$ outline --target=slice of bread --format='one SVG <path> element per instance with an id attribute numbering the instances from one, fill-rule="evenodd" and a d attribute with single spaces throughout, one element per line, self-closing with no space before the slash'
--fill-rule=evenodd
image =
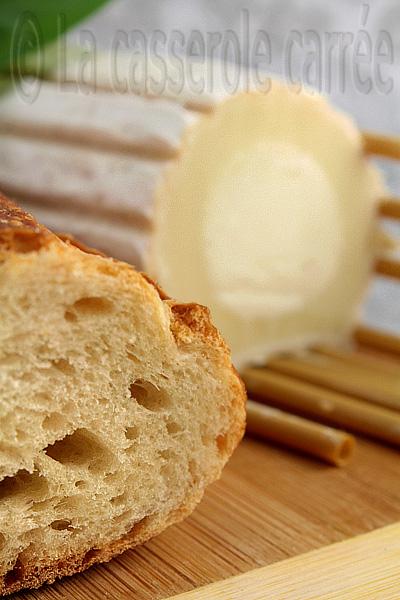
<path id="1" fill-rule="evenodd" d="M 220 476 L 221 470 L 243 435 L 245 416 L 245 391 L 231 364 L 229 351 L 211 322 L 208 309 L 196 304 L 179 304 L 169 298 L 150 280 L 127 265 L 96 253 L 50 232 L 4 197 L 0 197 L 0 590 L 4 595 L 26 587 L 33 587 L 82 570 L 141 543 L 188 515 L 202 496 L 206 486 Z"/>

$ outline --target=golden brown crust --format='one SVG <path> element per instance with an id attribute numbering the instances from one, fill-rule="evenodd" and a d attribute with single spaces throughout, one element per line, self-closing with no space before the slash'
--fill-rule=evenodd
<path id="1" fill-rule="evenodd" d="M 152 279 L 147 273 L 140 271 L 141 274 L 147 282 L 151 284 L 156 290 L 158 293 L 161 300 L 169 300 L 170 298 L 166 293 L 159 285 L 159 284 Z"/>
<path id="2" fill-rule="evenodd" d="M 13 569 L 4 577 L 0 578 L 0 595 L 8 595 L 27 588 L 37 588 L 46 583 L 51 584 L 57 579 L 79 573 L 98 563 L 106 562 L 125 551 L 143 543 L 162 532 L 168 526 L 179 522 L 191 513 L 201 498 L 202 492 L 187 499 L 184 505 L 178 507 L 162 518 L 155 516 L 146 517 L 134 525 L 130 531 L 119 538 L 100 548 L 94 547 L 80 554 L 67 557 L 40 566 L 31 562 L 24 564 L 19 560 Z"/>
<path id="3" fill-rule="evenodd" d="M 89 247 L 78 240 L 68 233 L 59 233 L 55 234 L 51 232 L 45 227 L 37 222 L 33 216 L 22 209 L 16 204 L 0 193 L 0 249 L 4 251 L 10 251 L 21 253 L 36 251 L 45 246 L 51 241 L 55 241 L 57 238 L 68 245 L 76 247 L 85 253 L 99 255 L 105 257 L 105 254 L 96 249 Z"/>
<path id="4" fill-rule="evenodd" d="M 92 254 L 104 257 L 106 257 L 106 255 L 98 249 L 88 246 L 79 240 L 78 241 L 75 237 L 68 233 L 62 232 L 57 232 L 57 236 L 60 240 L 68 245 L 73 246 L 84 252 L 88 254 Z"/>
<path id="5" fill-rule="evenodd" d="M 172 315 L 171 326 L 171 330 L 177 342 L 183 344 L 192 342 L 194 334 L 200 337 L 205 341 L 223 349 L 228 352 L 227 348 L 215 326 L 212 324 L 209 309 L 205 306 L 194 303 L 181 304 L 171 300 L 166 301 L 170 306 Z"/>
<path id="6" fill-rule="evenodd" d="M 33 216 L 27 213 L 0 193 L 0 250 L 22 253 L 33 251 L 37 251 L 55 237 L 52 233 L 36 221 Z"/>
<path id="7" fill-rule="evenodd" d="M 0 579 L 0 594 L 9 594 L 25 588 L 34 588 L 46 583 L 52 583 L 55 579 L 80 572 L 94 564 L 107 561 L 124 551 L 146 541 L 159 533 L 168 526 L 181 520 L 192 511 L 203 495 L 204 490 L 199 490 L 188 497 L 183 505 L 176 508 L 167 515 L 153 515 L 134 525 L 130 532 L 100 548 L 91 548 L 81 554 L 64 558 L 44 564 L 36 564 L 29 560 L 24 564 L 22 556 L 17 562 L 13 569 Z M 208 351 L 214 353 L 224 371 L 231 371 L 232 376 L 229 382 L 232 397 L 231 412 L 232 419 L 230 429 L 219 436 L 217 443 L 221 458 L 221 468 L 240 441 L 244 433 L 246 393 L 242 382 L 231 364 L 229 350 L 211 321 L 208 308 L 193 303 L 180 304 L 169 298 L 165 292 L 146 274 L 142 273 L 143 280 L 155 288 L 160 298 L 169 308 L 171 317 L 170 328 L 177 344 L 195 346 L 200 344 L 202 352 Z M 0 194 L 0 251 L 19 253 L 38 251 L 51 242 L 73 247 L 88 254 L 98 254 L 101 261 L 104 255 L 83 245 L 70 236 L 62 234 L 58 237 L 42 226 L 33 218 Z M 134 269 L 114 260 L 111 264 L 116 269 Z M 210 481 L 217 479 L 219 472 L 210 473 Z"/>
<path id="8" fill-rule="evenodd" d="M 10 200 L 0 193 L 0 230 L 8 230 L 12 229 L 21 230 L 29 230 L 35 233 L 41 232 L 44 228 L 35 220 L 33 216 L 27 213 Z"/>

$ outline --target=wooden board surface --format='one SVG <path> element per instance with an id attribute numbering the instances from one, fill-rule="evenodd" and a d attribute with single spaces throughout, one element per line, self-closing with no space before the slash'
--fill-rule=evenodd
<path id="1" fill-rule="evenodd" d="M 268 599 L 278 600 L 398 600 L 400 593 L 399 567 L 400 561 L 400 522 L 332 545 L 264 567 L 188 592 L 173 597 L 173 600 L 262 600 Z"/>
<path id="2" fill-rule="evenodd" d="M 326 466 L 316 461 L 255 440 L 246 439 L 234 455 L 221 480 L 209 488 L 203 501 L 192 516 L 182 523 L 171 528 L 144 546 L 127 552 L 106 565 L 97 566 L 84 573 L 34 592 L 22 594 L 14 597 L 28 600 L 96 600 L 104 598 L 114 599 L 157 600 L 297 555 L 377 528 L 400 520 L 400 466 L 399 453 L 391 448 L 360 440 L 355 458 L 349 466 L 343 469 Z"/>

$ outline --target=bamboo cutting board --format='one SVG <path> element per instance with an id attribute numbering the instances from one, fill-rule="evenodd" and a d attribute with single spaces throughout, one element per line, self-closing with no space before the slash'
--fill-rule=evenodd
<path id="1" fill-rule="evenodd" d="M 260 567 L 277 563 L 274 569 L 287 567 L 282 560 L 361 534 L 400 520 L 400 459 L 396 450 L 360 439 L 354 461 L 344 469 L 331 468 L 313 460 L 255 440 L 245 439 L 225 470 L 221 480 L 209 488 L 203 501 L 192 516 L 184 522 L 171 528 L 144 546 L 127 552 L 108 564 L 95 567 L 84 573 L 31 593 L 20 594 L 14 598 L 29 600 L 82 600 L 115 599 L 156 600 L 168 597 Z M 265 598 L 287 600 L 288 578 L 276 576 L 273 590 Z M 398 561 L 398 582 L 391 582 L 397 589 L 396 595 L 363 595 L 364 599 L 387 598 L 400 598 L 400 555 Z M 345 563 L 353 562 L 350 572 L 357 573 L 362 567 L 360 556 L 349 551 Z M 252 599 L 244 594 L 235 597 L 231 593 L 219 596 L 225 600 Z M 315 580 L 315 589 L 324 592 L 323 577 Z M 310 596 L 299 594 L 293 598 L 309 600 Z M 368 547 L 368 552 L 375 557 L 373 544 Z M 302 572 L 303 562 L 293 565 Z M 219 598 L 211 594 L 199 598 Z M 296 575 L 292 575 L 292 586 Z"/>
<path id="2" fill-rule="evenodd" d="M 384 598 L 398 600 L 399 595 L 400 525 L 398 523 L 361 536 L 265 567 L 177 596 L 173 600 L 198 600 L 219 599 L 240 600 L 244 597 L 248 600 L 262 600 L 269 598 L 289 600 L 312 599 L 359 600 Z"/>

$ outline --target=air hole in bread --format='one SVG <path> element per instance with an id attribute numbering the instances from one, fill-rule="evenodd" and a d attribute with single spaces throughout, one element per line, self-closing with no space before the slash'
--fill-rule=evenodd
<path id="1" fill-rule="evenodd" d="M 123 504 L 127 502 L 129 497 L 127 493 L 128 492 L 124 492 L 114 497 L 110 501 L 112 505 L 117 506 L 123 505 Z"/>
<path id="2" fill-rule="evenodd" d="M 26 573 L 26 565 L 32 562 L 37 556 L 37 551 L 38 549 L 35 543 L 31 542 L 24 550 L 20 552 L 14 564 L 12 569 L 8 571 L 4 578 L 4 586 L 10 586 L 18 582 L 23 579 Z M 34 572 L 38 572 L 39 568 L 37 564 L 33 569 Z M 33 530 L 34 536 L 38 530 Z"/>
<path id="3" fill-rule="evenodd" d="M 58 514 L 62 513 L 66 514 L 74 512 L 80 512 L 82 508 L 83 499 L 83 495 L 77 494 L 76 495 L 63 498 L 55 505 L 55 509 Z"/>
<path id="4" fill-rule="evenodd" d="M 71 322 L 75 322 L 77 321 L 77 317 L 76 314 L 69 310 L 66 310 L 64 314 L 64 317 L 66 321 Z"/>
<path id="5" fill-rule="evenodd" d="M 82 562 L 83 565 L 86 565 L 94 560 L 101 552 L 101 551 L 102 550 L 93 548 L 94 549 L 90 549 L 85 555 Z"/>
<path id="6" fill-rule="evenodd" d="M 53 367 L 54 367 L 58 370 L 66 375 L 68 375 L 72 374 L 75 370 L 68 360 L 61 358 L 60 359 L 54 360 L 52 362 Z"/>
<path id="7" fill-rule="evenodd" d="M 24 577 L 25 569 L 23 563 L 18 557 L 13 568 L 7 572 L 4 578 L 4 586 L 8 587 L 13 585 L 20 581 Z"/>
<path id="8" fill-rule="evenodd" d="M 168 420 L 166 424 L 167 431 L 169 435 L 174 435 L 183 431 L 182 427 L 181 426 L 178 422 L 172 420 Z"/>
<path id="9" fill-rule="evenodd" d="M 200 425 L 200 434 L 201 444 L 204 446 L 209 446 L 215 444 L 215 439 L 213 435 L 210 432 L 209 424 L 206 422 L 202 422 Z"/>
<path id="10" fill-rule="evenodd" d="M 140 364 L 140 359 L 133 353 L 129 351 L 128 350 L 126 354 L 128 359 L 135 363 Z"/>
<path id="11" fill-rule="evenodd" d="M 118 515 L 113 518 L 113 523 L 116 525 L 129 520 L 133 512 L 130 508 L 129 510 L 125 511 Z"/>
<path id="12" fill-rule="evenodd" d="M 66 425 L 66 419 L 61 413 L 55 412 L 46 416 L 43 421 L 42 424 L 43 429 L 51 431 L 55 431 L 60 429 Z"/>
<path id="13" fill-rule="evenodd" d="M 0 500 L 4 501 L 11 499 L 15 500 L 17 496 L 20 497 L 28 502 L 42 500 L 48 492 L 48 483 L 45 477 L 41 476 L 37 471 L 30 473 L 26 470 L 22 469 L 13 476 L 5 477 L 0 483 Z"/>
<path id="14" fill-rule="evenodd" d="M 170 399 L 166 392 L 158 388 L 151 383 L 143 380 L 136 380 L 130 387 L 130 391 L 131 397 L 135 399 L 137 403 L 146 409 L 153 412 L 163 411 L 170 406 Z"/>
<path id="15" fill-rule="evenodd" d="M 108 485 L 113 485 L 117 483 L 120 479 L 120 474 L 118 473 L 108 473 L 104 478 L 104 482 Z"/>
<path id="16" fill-rule="evenodd" d="M 75 481 L 74 486 L 77 488 L 83 489 L 84 488 L 87 486 L 87 482 L 86 481 L 81 479 L 82 480 L 79 480 Z"/>
<path id="17" fill-rule="evenodd" d="M 37 351 L 39 355 L 45 357 L 45 356 L 49 356 L 52 352 L 53 348 L 49 345 L 50 344 L 45 342 L 45 343 L 40 344 Z"/>
<path id="18" fill-rule="evenodd" d="M 51 404 L 51 397 L 49 393 L 43 392 L 38 392 L 35 396 L 35 404 L 39 406 L 49 407 L 48 406 L 50 402 Z"/>
<path id="19" fill-rule="evenodd" d="M 176 455 L 171 449 L 167 449 L 159 452 L 160 459 L 161 457 L 164 461 L 161 467 L 160 472 L 162 477 L 167 480 L 175 475 L 176 471 L 175 466 L 173 460 Z"/>
<path id="20" fill-rule="evenodd" d="M 32 382 L 34 379 L 34 374 L 30 371 L 26 371 L 21 375 L 20 379 L 25 382 Z"/>
<path id="21" fill-rule="evenodd" d="M 82 375 L 87 382 L 91 383 L 95 382 L 97 377 L 97 373 L 95 373 L 89 370 L 87 370 L 80 374 Z M 103 404 L 105 404 L 109 401 L 106 399 L 102 398 L 98 400 L 100 401 L 99 402 Z"/>
<path id="22" fill-rule="evenodd" d="M 133 537 L 137 536 L 140 532 L 149 522 L 152 518 L 152 516 L 148 515 L 135 523 L 128 533 L 127 536 L 131 536 Z"/>
<path id="23" fill-rule="evenodd" d="M 29 440 L 29 436 L 24 430 L 20 429 L 16 429 L 15 433 L 17 438 L 18 442 L 25 442 L 28 438 Z"/>
<path id="24" fill-rule="evenodd" d="M 118 268 L 114 267 L 116 266 L 110 262 L 106 263 L 105 261 L 104 263 L 100 263 L 97 267 L 98 271 L 103 273 L 112 277 L 116 277 L 118 274 Z"/>
<path id="25" fill-rule="evenodd" d="M 133 441 L 137 439 L 139 435 L 139 430 L 138 426 L 134 425 L 135 426 L 127 427 L 125 431 L 125 435 L 126 439 Z"/>
<path id="26" fill-rule="evenodd" d="M 198 480 L 198 465 L 196 461 L 192 459 L 188 461 L 188 470 L 191 477 L 193 483 L 196 483 Z"/>
<path id="27" fill-rule="evenodd" d="M 40 571 L 39 565 L 32 565 L 33 560 L 37 557 L 37 546 L 31 542 L 18 556 L 17 561 L 14 565 L 14 569 L 19 565 L 21 569 L 21 579 L 25 576 L 26 570 L 26 565 L 29 564 L 29 568 L 30 572 L 37 573 Z M 38 528 L 33 530 L 33 535 L 37 534 Z"/>
<path id="28" fill-rule="evenodd" d="M 76 412 L 76 406 L 74 402 L 72 401 L 70 401 L 63 404 L 63 413 L 66 414 L 71 414 L 75 416 Z"/>
<path id="29" fill-rule="evenodd" d="M 52 509 L 55 499 L 51 498 L 52 499 L 48 499 L 41 501 L 34 502 L 32 506 L 30 507 L 30 511 L 38 513 L 39 512 L 43 512 Z"/>
<path id="30" fill-rule="evenodd" d="M 16 353 L 9 353 L 0 358 L 0 366 L 5 367 L 10 367 L 17 366 L 21 361 L 21 355 Z"/>
<path id="31" fill-rule="evenodd" d="M 85 467 L 95 473 L 99 473 L 113 465 L 113 455 L 97 436 L 86 429 L 82 428 L 77 430 L 73 433 L 66 436 L 62 439 L 49 446 L 45 449 L 46 454 L 58 462 L 69 467 Z"/>
<path id="32" fill-rule="evenodd" d="M 72 524 L 71 526 L 71 521 L 67 519 L 57 519 L 50 523 L 50 527 L 55 530 L 58 531 L 62 531 L 66 530 L 71 531 L 73 530 Z"/>
<path id="33" fill-rule="evenodd" d="M 73 313 L 77 315 L 81 314 L 86 316 L 107 314 L 110 313 L 113 307 L 112 303 L 108 300 L 104 298 L 98 297 L 83 297 L 75 302 L 69 309 Z"/>
<path id="34" fill-rule="evenodd" d="M 159 452 L 159 456 L 165 460 L 171 460 L 175 455 L 174 451 L 170 449 L 165 449 Z"/>
<path id="35" fill-rule="evenodd" d="M 0 454 L 4 454 L 2 455 L 8 460 L 12 459 L 10 460 L 20 461 L 21 457 L 21 449 L 16 449 L 12 444 L 5 442 L 0 442 Z M 1 463 L 1 456 L 0 458 L 0 465 Z"/>
<path id="36" fill-rule="evenodd" d="M 225 454 L 227 452 L 228 448 L 228 438 L 227 434 L 221 434 L 216 437 L 216 443 L 218 450 L 221 454 Z"/>
<path id="37" fill-rule="evenodd" d="M 201 439 L 202 445 L 206 447 L 212 445 L 214 442 L 215 441 L 213 436 L 203 431 L 201 434 Z"/>

